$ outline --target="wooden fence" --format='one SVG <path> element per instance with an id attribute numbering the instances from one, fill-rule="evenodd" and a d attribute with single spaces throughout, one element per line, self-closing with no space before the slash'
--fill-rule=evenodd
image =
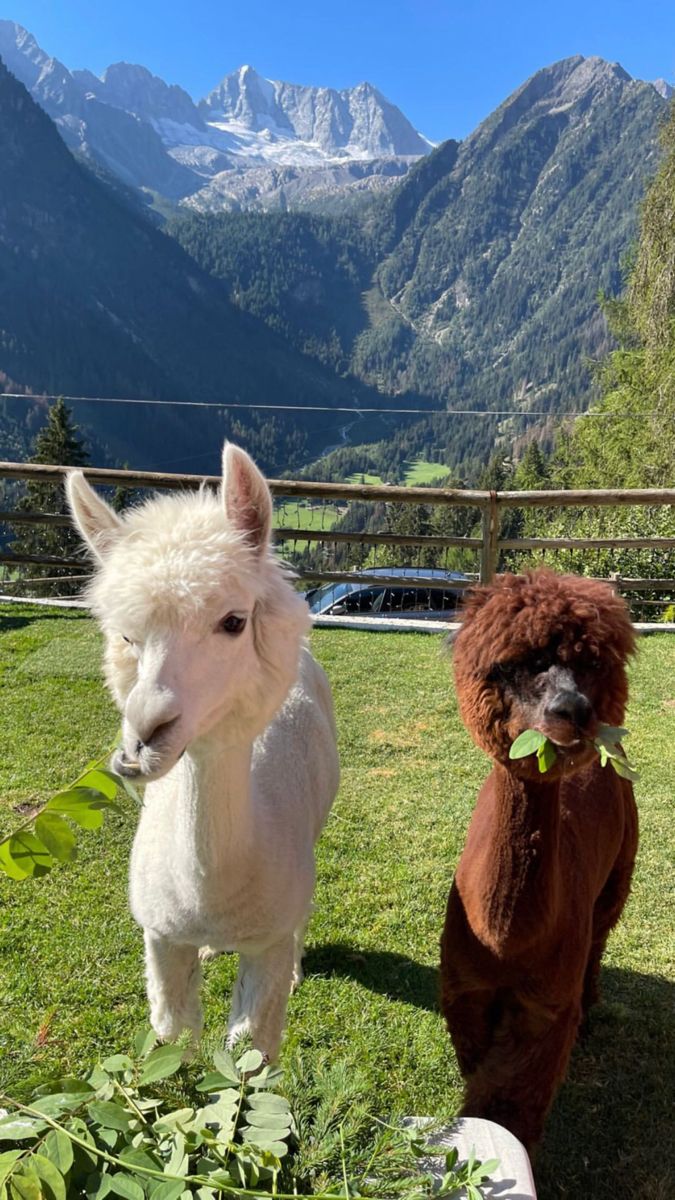
<path id="1" fill-rule="evenodd" d="M 486 583 L 494 576 L 500 556 L 504 551 L 540 553 L 558 550 L 642 549 L 675 552 L 675 536 L 604 537 L 528 537 L 501 538 L 502 515 L 509 510 L 584 508 L 596 509 L 619 506 L 662 507 L 675 505 L 675 489 L 614 489 L 554 491 L 491 491 L 447 488 L 309 482 L 302 480 L 269 480 L 273 497 L 319 504 L 323 502 L 356 502 L 472 508 L 480 512 L 480 537 L 416 536 L 382 532 L 360 532 L 280 526 L 273 532 L 278 543 L 348 543 L 364 547 L 407 547 L 418 552 L 433 547 L 471 551 L 476 557 L 476 569 L 466 581 L 453 582 L 453 587 L 469 586 L 475 577 Z M 220 484 L 219 477 L 209 476 L 85 468 L 85 475 L 93 485 L 134 489 L 181 489 Z M 85 579 L 87 559 L 21 554 L 5 548 L 0 554 L 0 563 L 14 568 L 38 564 L 56 569 L 80 572 L 68 580 Z M 69 468 L 53 465 L 0 462 L 0 479 L 52 483 L 61 481 Z M 620 591 L 675 596 L 675 570 L 664 578 L 625 578 L 612 576 Z M 348 581 L 373 583 L 373 576 L 358 570 L 328 570 L 313 567 L 298 570 L 299 577 L 313 582 Z M 68 525 L 68 516 L 15 510 L 0 512 L 0 523 L 16 527 L 22 524 L 45 525 Z M 443 589 L 449 585 L 421 576 L 406 576 L 406 585 Z M 384 567 L 377 582 L 401 583 L 400 577 L 386 577 Z M 40 578 L 41 583 L 50 582 L 50 575 Z"/>

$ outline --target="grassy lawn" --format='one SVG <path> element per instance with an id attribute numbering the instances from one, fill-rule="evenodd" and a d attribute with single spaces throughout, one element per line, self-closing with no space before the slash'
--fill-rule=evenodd
<path id="1" fill-rule="evenodd" d="M 425 484 L 434 484 L 441 486 L 449 474 L 449 470 L 441 464 L 420 460 L 407 460 L 404 481 L 405 486 L 421 486 Z M 354 484 L 369 485 L 382 485 L 383 481 L 380 475 L 357 472 L 347 477 L 346 482 Z"/>
<path id="2" fill-rule="evenodd" d="M 328 502 L 312 504 L 306 501 L 295 501 L 289 500 L 274 506 L 274 526 L 279 527 L 330 531 L 339 517 L 346 511 L 345 507 Z M 280 544 L 282 553 L 289 553 L 291 548 L 300 553 L 313 543 L 300 539 Z"/>
<path id="3" fill-rule="evenodd" d="M 453 1052 L 436 1007 L 438 943 L 448 889 L 486 761 L 459 724 L 448 661 L 434 636 L 320 630 L 313 633 L 313 645 L 333 683 L 341 738 L 344 783 L 320 847 L 316 909 L 308 933 L 307 981 L 291 1001 L 283 1060 L 292 1096 L 300 1062 L 312 1073 L 327 1062 L 343 1061 L 362 1078 L 362 1091 L 373 1112 L 383 1116 L 415 1112 L 450 1118 L 458 1107 L 462 1088 Z M 536 1165 L 540 1200 L 587 1197 L 591 1200 L 672 1200 L 675 1164 L 671 1117 L 675 1100 L 673 1017 L 675 979 L 672 922 L 672 811 L 675 768 L 675 638 L 645 638 L 632 673 L 630 757 L 640 769 L 641 845 L 633 895 L 605 956 L 603 1003 L 594 1011 L 588 1036 L 575 1052 L 568 1081 L 559 1094 Z M 131 806 L 97 833 L 80 832 L 80 861 L 39 880 L 16 884 L 0 875 L 0 1086 L 20 1092 L 50 1073 L 81 1071 L 100 1055 L 128 1048 L 133 1032 L 146 1019 L 140 934 L 126 910 L 126 870 L 135 817 Z M 17 823 L 16 805 L 47 797 L 111 744 L 118 721 L 99 677 L 99 638 L 89 620 L 79 612 L 0 608 L 0 831 Z M 206 1048 L 216 1045 L 223 1030 L 236 963 L 226 956 L 209 965 L 205 973 Z"/>
<path id="4" fill-rule="evenodd" d="M 274 526 L 298 529 L 331 529 L 345 508 L 329 502 L 312 504 L 308 502 L 289 500 L 275 506 L 274 515 Z"/>

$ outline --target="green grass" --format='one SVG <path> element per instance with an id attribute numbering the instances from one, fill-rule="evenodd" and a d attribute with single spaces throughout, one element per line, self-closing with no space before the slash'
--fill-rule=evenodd
<path id="1" fill-rule="evenodd" d="M 360 472 L 356 472 L 346 477 L 345 483 L 365 486 L 381 486 L 383 482 L 382 477 L 376 474 Z"/>
<path id="2" fill-rule="evenodd" d="M 275 507 L 274 524 L 278 527 L 284 527 L 300 529 L 331 529 L 343 510 L 337 505 L 329 502 L 313 504 L 301 501 L 286 501 Z"/>
<path id="3" fill-rule="evenodd" d="M 316 905 L 308 936 L 307 981 L 291 1000 L 283 1061 L 291 1079 L 299 1056 L 309 1070 L 329 1057 L 365 1074 L 367 1099 L 376 1114 L 425 1113 L 450 1119 L 460 1103 L 461 1087 L 452 1047 L 436 1008 L 438 944 L 448 889 L 486 762 L 459 723 L 448 661 L 434 636 L 320 630 L 312 642 L 333 683 L 341 741 L 344 782 L 320 845 Z M 629 754 L 643 774 L 637 792 L 641 813 L 641 843 L 634 887 L 624 918 L 610 940 L 603 973 L 604 999 L 591 1018 L 589 1035 L 575 1051 L 568 1079 L 558 1096 L 536 1166 L 540 1199 L 671 1200 L 675 1165 L 671 1123 L 675 1092 L 673 1056 L 674 947 L 672 933 L 672 813 L 675 770 L 675 638 L 645 638 L 632 673 Z M 20 1091 L 51 1072 L 81 1071 L 99 1055 L 127 1047 L 134 1030 L 146 1019 L 140 934 L 126 908 L 126 873 L 135 815 L 130 803 L 122 816 L 107 818 L 103 831 L 80 834 L 81 859 L 41 880 L 17 884 L 0 876 L 0 1085 Z M 112 743 L 118 720 L 100 680 L 98 635 L 83 614 L 8 606 L 0 611 L 0 831 L 18 821 L 14 806 L 47 797 Z M 207 1044 L 214 1045 L 224 1028 L 235 963 L 227 956 L 207 966 L 204 986 Z"/>
<path id="4" fill-rule="evenodd" d="M 405 475 L 405 486 L 421 486 L 427 484 L 435 484 L 441 487 L 450 473 L 448 469 L 441 464 L 429 462 L 424 460 L 412 460 L 406 463 L 407 469 Z"/>
<path id="5" fill-rule="evenodd" d="M 446 481 L 450 471 L 441 464 L 420 460 L 407 460 L 404 481 L 404 486 L 421 486 L 427 484 L 434 484 L 440 486 Z M 377 486 L 382 485 L 383 480 L 380 475 L 357 472 L 347 477 L 346 482 L 351 484 L 370 485 Z"/>
<path id="6" fill-rule="evenodd" d="M 279 527 L 330 531 L 340 516 L 346 511 L 344 507 L 329 502 L 312 504 L 306 501 L 288 501 L 274 506 L 274 526 Z M 281 543 L 282 553 L 287 552 L 291 546 L 296 552 L 303 552 L 307 547 L 316 543 L 298 539 L 294 541 Z"/>

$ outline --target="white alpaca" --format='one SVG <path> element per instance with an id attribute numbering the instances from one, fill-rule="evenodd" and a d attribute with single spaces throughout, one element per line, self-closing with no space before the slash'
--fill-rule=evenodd
<path id="1" fill-rule="evenodd" d="M 264 479 L 244 450 L 225 444 L 221 498 L 206 490 L 157 497 L 119 517 L 91 488 L 80 471 L 69 474 L 66 488 L 76 523 L 99 562 L 88 596 L 106 637 L 106 679 L 123 716 L 123 745 L 113 761 L 114 770 L 148 784 L 131 858 L 129 903 L 145 935 L 147 988 L 153 1028 L 163 1039 L 173 1039 L 186 1027 L 198 1036 L 201 1026 L 199 951 L 239 951 L 240 960 L 228 1028 L 229 1042 L 250 1031 L 255 1046 L 271 1060 L 278 1054 L 290 987 L 300 978 L 303 937 L 315 883 L 314 849 L 337 789 L 339 772 L 331 697 L 327 679 L 303 641 L 310 622 L 307 607 L 270 551 L 271 497 Z"/>

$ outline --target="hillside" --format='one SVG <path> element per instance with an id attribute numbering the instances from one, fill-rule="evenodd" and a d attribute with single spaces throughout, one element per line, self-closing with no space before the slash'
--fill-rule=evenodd
<path id="1" fill-rule="evenodd" d="M 0 368 L 6 377 L 37 392 L 254 404 L 337 405 L 370 404 L 379 397 L 355 381 L 345 381 L 310 357 L 301 355 L 257 320 L 230 304 L 220 283 L 199 268 L 175 241 L 148 223 L 139 210 L 77 163 L 59 136 L 53 123 L 8 70 L 0 63 L 0 146 L 4 168 L 0 176 Z M 338 430 L 345 417 L 318 412 L 299 418 L 256 412 L 230 414 L 208 409 L 156 409 L 77 404 L 75 414 L 113 458 L 133 465 L 212 470 L 217 466 L 218 445 L 228 430 L 247 443 L 269 470 L 278 471 L 340 441 Z M 22 411 L 33 426 L 36 415 L 18 400 L 9 411 L 15 419 Z M 11 444 L 16 444 L 18 430 L 12 425 Z"/>
<path id="2" fill-rule="evenodd" d="M 576 56 L 539 71 L 500 106 L 464 143 L 448 142 L 420 161 L 394 193 L 348 221 L 289 214 L 263 222 L 253 215 L 180 218 L 170 226 L 184 247 L 227 285 L 232 300 L 282 330 L 295 344 L 378 388 L 409 399 L 423 397 L 437 408 L 528 409 L 556 416 L 587 405 L 592 388 L 587 360 L 605 354 L 610 344 L 597 293 L 617 291 L 622 277 L 622 261 L 635 237 L 639 200 L 658 162 L 657 135 L 668 104 L 653 85 L 633 80 L 616 64 Z M 523 419 L 425 422 L 408 453 L 441 454 L 448 462 L 475 465 L 485 461 L 496 437 L 509 444 L 529 427 Z M 333 246 L 329 265 L 323 263 L 328 245 Z"/>

